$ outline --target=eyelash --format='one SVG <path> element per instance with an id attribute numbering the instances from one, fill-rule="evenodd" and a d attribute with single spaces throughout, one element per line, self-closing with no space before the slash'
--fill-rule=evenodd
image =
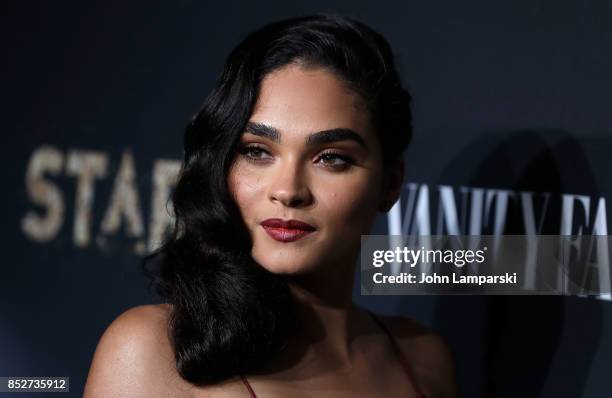
<path id="1" fill-rule="evenodd" d="M 319 159 L 330 156 L 336 159 L 340 159 L 343 163 L 334 165 L 325 165 L 328 167 L 338 170 L 343 170 L 355 164 L 355 161 L 351 157 L 335 152 L 331 151 L 327 151 L 319 155 Z M 262 147 L 258 145 L 242 145 L 238 148 L 238 152 L 248 161 L 255 163 L 265 162 L 267 160 L 251 156 L 254 151 L 259 151 L 269 155 L 268 151 Z"/>

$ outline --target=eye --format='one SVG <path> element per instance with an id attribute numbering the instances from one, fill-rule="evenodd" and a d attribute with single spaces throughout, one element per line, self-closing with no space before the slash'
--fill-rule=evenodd
<path id="1" fill-rule="evenodd" d="M 262 147 L 257 145 L 239 145 L 238 152 L 248 160 L 258 162 L 256 161 L 261 161 L 266 160 L 270 153 Z"/>
<path id="2" fill-rule="evenodd" d="M 354 160 L 348 156 L 341 154 L 333 152 L 327 152 L 320 155 L 319 158 L 320 160 L 325 166 L 330 167 L 337 169 L 344 169 L 349 167 L 354 164 Z"/>

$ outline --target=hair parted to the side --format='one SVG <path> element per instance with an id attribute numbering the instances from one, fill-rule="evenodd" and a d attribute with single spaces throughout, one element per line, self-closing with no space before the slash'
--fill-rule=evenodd
<path id="1" fill-rule="evenodd" d="M 175 353 L 177 371 L 184 379 L 195 385 L 207 385 L 256 370 L 276 356 L 286 345 L 287 338 L 298 329 L 294 303 L 285 278 L 268 271 L 255 262 L 251 255 L 252 241 L 239 211 L 228 190 L 227 177 L 239 139 L 254 107 L 262 79 L 270 72 L 295 62 L 305 67 L 322 67 L 332 72 L 364 100 L 382 147 L 385 166 L 401 157 L 411 137 L 410 95 L 402 86 L 389 44 L 382 36 L 361 22 L 339 15 L 319 14 L 314 16 L 296 17 L 269 24 L 247 36 L 228 56 L 221 75 L 200 109 L 187 126 L 184 137 L 184 156 L 176 187 L 171 197 L 175 219 L 172 230 L 161 246 L 143 259 L 143 266 L 154 290 L 173 307 L 168 329 Z"/>

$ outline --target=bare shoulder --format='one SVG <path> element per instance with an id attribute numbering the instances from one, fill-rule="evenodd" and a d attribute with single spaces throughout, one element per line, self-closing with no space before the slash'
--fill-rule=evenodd
<path id="1" fill-rule="evenodd" d="M 455 361 L 454 354 L 445 339 L 439 334 L 422 324 L 411 318 L 399 316 L 387 316 L 381 317 L 398 342 L 403 353 L 412 367 L 417 385 L 427 397 L 453 397 L 457 395 L 456 388 Z"/>
<path id="2" fill-rule="evenodd" d="M 167 330 L 170 307 L 164 304 L 158 305 L 145 305 L 134 307 L 122 313 L 107 327 L 99 341 L 93 358 L 84 392 L 84 398 L 109 397 L 154 397 L 169 396 L 170 389 L 173 396 L 181 396 L 181 388 L 187 386 L 178 375 L 174 366 L 174 357 Z M 183 396 L 187 396 L 186 389 Z"/>

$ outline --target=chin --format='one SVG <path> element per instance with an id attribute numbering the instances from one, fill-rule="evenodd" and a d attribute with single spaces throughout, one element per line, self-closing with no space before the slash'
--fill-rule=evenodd
<path id="1" fill-rule="evenodd" d="M 282 275 L 299 275 L 308 273 L 315 268 L 313 265 L 300 263 L 299 261 L 294 261 L 288 262 L 286 258 L 281 261 L 272 259 L 260 259 L 254 255 L 254 259 L 264 268 L 270 272 L 275 274 Z"/>

